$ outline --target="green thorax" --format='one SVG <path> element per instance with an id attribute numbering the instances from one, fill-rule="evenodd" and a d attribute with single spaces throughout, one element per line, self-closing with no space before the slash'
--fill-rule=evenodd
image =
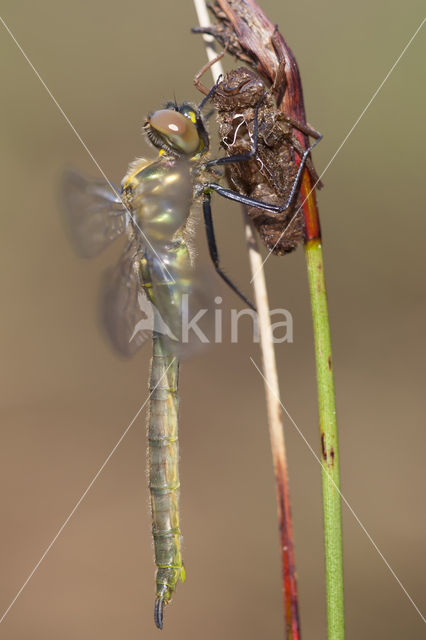
<path id="1" fill-rule="evenodd" d="M 193 186 L 189 160 L 185 158 L 177 158 L 167 155 L 162 155 L 159 159 L 148 164 L 144 161 L 137 161 L 132 164 L 122 184 L 123 197 L 126 204 L 132 213 L 136 224 L 148 238 L 155 247 L 174 240 L 176 234 L 184 229 L 188 219 L 193 196 Z"/>

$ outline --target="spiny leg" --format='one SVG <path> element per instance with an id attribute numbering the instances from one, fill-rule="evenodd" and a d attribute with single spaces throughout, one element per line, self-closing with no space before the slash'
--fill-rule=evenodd
<path id="1" fill-rule="evenodd" d="M 303 153 L 300 164 L 289 195 L 285 204 L 281 205 L 275 205 L 240 194 L 230 189 L 225 188 L 216 183 L 207 183 L 203 185 L 203 190 L 205 194 L 210 190 L 217 192 L 221 196 L 234 201 L 250 206 L 268 211 L 272 213 L 281 213 L 289 208 L 297 191 L 300 177 L 305 167 L 306 161 L 311 151 L 322 138 L 319 138 Z"/>
<path id="2" fill-rule="evenodd" d="M 217 62 L 224 56 L 225 52 L 224 50 L 214 58 L 206 63 L 195 75 L 193 81 L 195 87 L 202 93 L 210 98 L 212 94 L 212 90 L 215 89 L 218 82 L 217 81 L 212 89 L 207 88 L 201 81 L 201 77 Z M 205 102 L 205 100 L 202 101 Z"/>
<path id="3" fill-rule="evenodd" d="M 280 213 L 284 210 L 282 207 L 261 201 L 239 193 L 230 189 L 225 188 L 218 184 L 209 182 L 202 186 L 205 191 L 209 190 L 214 191 L 224 198 L 249 206 L 251 206 L 275 213 Z"/>
<path id="4" fill-rule="evenodd" d="M 311 178 L 314 183 L 316 188 L 321 189 L 323 185 L 314 167 L 312 160 L 310 156 L 308 156 L 305 163 L 306 167 L 309 172 Z M 291 138 L 291 144 L 294 149 L 301 159 L 306 150 L 296 136 L 292 135 Z M 322 134 L 317 134 L 319 135 L 314 137 L 318 138 L 318 143 L 322 138 Z"/>
<path id="5" fill-rule="evenodd" d="M 212 60 L 207 63 L 194 77 L 194 84 L 200 92 L 205 94 L 205 96 L 199 105 L 197 109 L 197 117 L 201 117 L 201 112 L 204 107 L 210 100 L 222 78 L 222 75 L 219 75 L 216 82 L 211 88 L 212 89 L 207 89 L 200 81 L 200 77 L 213 65 L 223 57 L 225 50 L 219 54 Z"/>
<path id="6" fill-rule="evenodd" d="M 228 277 L 221 268 L 215 236 L 212 216 L 211 207 L 211 196 L 208 192 L 204 193 L 203 202 L 203 210 L 206 234 L 208 243 L 210 257 L 218 274 L 224 281 L 244 302 L 248 306 L 256 312 L 256 308 L 251 301 L 246 298 L 245 296 Z"/>
<path id="7" fill-rule="evenodd" d="M 306 135 L 318 140 L 322 139 L 323 135 L 307 123 L 302 123 L 283 112 L 285 118 L 292 126 L 300 131 Z"/>
<path id="8" fill-rule="evenodd" d="M 299 186 L 300 179 L 303 172 L 310 153 L 315 146 L 320 142 L 323 136 L 319 134 L 320 136 L 306 149 L 301 158 L 300 164 L 292 186 L 291 191 L 287 200 L 287 203 L 283 206 L 282 211 L 286 210 L 292 203 L 294 198 L 297 193 Z"/>
<path id="9" fill-rule="evenodd" d="M 308 149 L 308 154 L 305 163 L 312 179 L 318 189 L 322 188 L 323 184 L 320 180 L 309 155 L 310 151 L 322 140 L 323 135 L 312 127 L 307 123 L 302 123 L 294 119 L 285 113 L 283 113 L 285 120 L 294 128 L 298 130 L 306 136 L 314 138 L 315 142 Z M 294 134 L 292 133 L 289 138 L 289 142 L 301 159 L 306 152 L 306 150 L 302 144 Z"/>
<path id="10" fill-rule="evenodd" d="M 201 102 L 197 109 L 197 117 L 201 117 L 201 112 L 207 102 L 209 101 L 216 90 L 218 85 L 222 78 L 222 76 L 219 76 L 217 81 L 215 85 L 213 86 L 205 97 Z"/>

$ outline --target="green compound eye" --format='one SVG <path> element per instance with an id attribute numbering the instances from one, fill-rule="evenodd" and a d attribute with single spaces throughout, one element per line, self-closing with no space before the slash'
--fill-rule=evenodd
<path id="1" fill-rule="evenodd" d="M 200 145 L 200 138 L 195 124 L 187 117 L 176 111 L 168 109 L 163 109 L 155 112 L 150 116 L 149 121 L 150 126 L 175 147 L 182 152 L 188 155 L 195 153 Z"/>

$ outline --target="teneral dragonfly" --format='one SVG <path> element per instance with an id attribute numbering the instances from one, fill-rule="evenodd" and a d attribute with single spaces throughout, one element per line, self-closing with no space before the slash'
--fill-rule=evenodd
<path id="1" fill-rule="evenodd" d="M 87 257 L 95 255 L 124 231 L 128 236 L 126 247 L 116 267 L 106 273 L 103 313 L 106 328 L 114 346 L 123 355 L 132 355 L 147 338 L 149 332 L 136 330 L 141 323 L 142 309 L 146 312 L 150 303 L 154 308 L 152 332 L 153 346 L 149 390 L 148 442 L 149 479 L 155 559 L 157 566 L 155 620 L 160 629 L 163 623 L 163 606 L 169 601 L 178 581 L 185 578 L 181 549 L 181 533 L 179 521 L 178 381 L 181 326 L 181 305 L 184 294 L 189 294 L 191 285 L 191 257 L 188 242 L 188 217 L 192 191 L 188 176 L 189 165 L 182 159 L 163 155 L 155 163 L 138 160 L 131 164 L 122 184 L 122 195 L 114 194 L 107 184 L 85 178 L 73 172 L 66 173 L 64 180 L 65 207 L 70 229 L 81 254 Z M 173 118 L 183 115 L 173 112 Z"/>
<path id="2" fill-rule="evenodd" d="M 121 187 L 121 194 L 103 181 L 87 179 L 72 171 L 65 174 L 63 186 L 66 218 L 74 243 L 84 257 L 94 257 L 121 234 L 127 234 L 127 244 L 119 263 L 106 277 L 104 312 L 105 325 L 114 346 L 124 355 L 132 355 L 146 339 L 148 332 L 135 330 L 141 323 L 141 298 L 149 301 L 155 309 L 153 327 L 153 354 L 150 378 L 150 405 L 148 427 L 149 455 L 149 478 L 155 558 L 157 567 L 154 617 L 157 627 L 163 628 L 163 606 L 169 602 L 179 580 L 184 581 L 185 573 L 182 558 L 179 516 L 178 421 L 178 381 L 179 359 L 182 349 L 182 301 L 187 294 L 191 295 L 193 277 L 190 235 L 190 212 L 192 203 L 198 199 L 202 200 L 210 255 L 218 274 L 249 306 L 254 307 L 237 288 L 221 268 L 214 234 L 210 205 L 211 193 L 216 192 L 225 198 L 261 207 L 270 206 L 234 192 L 215 182 L 218 160 L 208 160 L 209 139 L 201 115 L 201 110 L 209 97 L 196 109 L 188 104 L 168 103 L 165 108 L 154 112 L 147 118 L 144 127 L 149 141 L 161 151 L 155 161 L 137 160 L 130 165 Z"/>

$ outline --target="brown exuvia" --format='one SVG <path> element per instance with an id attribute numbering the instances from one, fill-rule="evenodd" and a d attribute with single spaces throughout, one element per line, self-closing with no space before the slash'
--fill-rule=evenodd
<path id="1" fill-rule="evenodd" d="M 301 159 L 306 150 L 292 133 L 294 127 L 318 139 L 321 135 L 308 126 L 297 123 L 283 113 L 277 108 L 273 94 L 256 72 L 244 66 L 226 74 L 212 91 L 211 100 L 217 111 L 220 141 L 228 156 L 253 154 L 243 161 L 225 164 L 225 173 L 231 188 L 244 195 L 277 206 L 285 204 L 293 193 L 289 206 L 283 212 L 277 213 L 249 206 L 248 212 L 266 246 L 277 255 L 282 255 L 295 249 L 304 237 L 304 222 L 299 195 L 300 177 L 295 185 L 299 167 L 295 158 L 296 153 Z M 315 182 L 319 179 L 308 156 L 305 164 Z M 205 92 L 197 74 L 195 83 L 201 91 Z M 254 148 L 256 118 L 258 129 L 256 150 Z"/>

